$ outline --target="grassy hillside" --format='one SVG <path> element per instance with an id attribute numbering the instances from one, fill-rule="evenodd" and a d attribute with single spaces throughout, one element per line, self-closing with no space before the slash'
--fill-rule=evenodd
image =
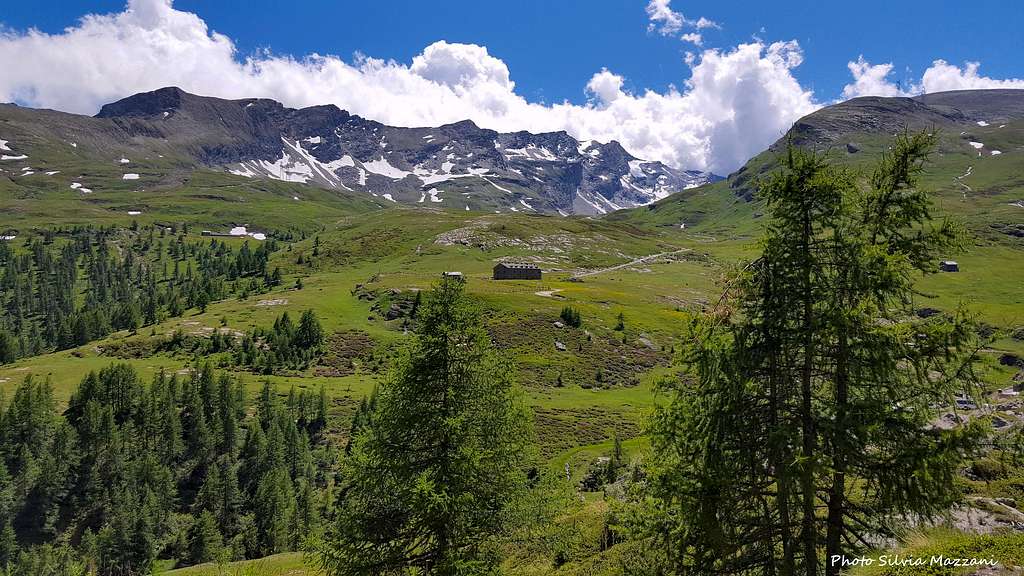
<path id="1" fill-rule="evenodd" d="M 652 382 L 672 374 L 673 353 L 684 336 L 688 317 L 717 299 L 723 273 L 753 252 L 754 238 L 710 238 L 697 227 L 690 229 L 643 227 L 623 222 L 522 215 L 484 215 L 476 213 L 392 209 L 314 220 L 315 233 L 272 255 L 271 266 L 280 266 L 287 276 L 283 286 L 270 293 L 212 303 L 204 314 L 195 309 L 134 334 L 123 332 L 79 348 L 47 354 L 0 367 L 0 385 L 9 393 L 28 373 L 52 378 L 58 398 L 66 400 L 85 374 L 115 361 L 128 361 L 147 379 L 161 368 L 171 372 L 185 370 L 194 359 L 188 354 L 145 354 L 146 343 L 180 331 L 201 339 L 217 328 L 241 333 L 271 325 L 283 311 L 297 317 L 304 309 L 315 309 L 329 335 L 337 332 L 337 346 L 356 336 L 368 342 L 355 370 L 349 364 L 340 376 L 331 366 L 317 366 L 300 373 L 280 373 L 268 377 L 283 394 L 292 386 L 315 391 L 323 383 L 331 396 L 340 431 L 357 402 L 385 377 L 389 357 L 404 339 L 403 319 L 387 320 L 378 308 L 381 300 L 399 302 L 428 287 L 445 271 L 458 270 L 466 274 L 468 291 L 487 309 L 488 329 L 498 346 L 514 357 L 536 413 L 543 454 L 553 458 L 608 441 L 616 432 L 628 439 L 641 431 L 644 411 L 653 402 Z M 965 303 L 985 321 L 1005 330 L 1017 326 L 1022 294 L 1017 287 L 1024 275 L 1016 247 L 979 245 L 960 258 L 962 273 L 931 275 L 924 279 L 920 306 L 951 310 Z M 542 281 L 491 281 L 490 268 L 500 259 L 535 261 L 547 270 Z M 999 365 L 994 351 L 985 361 L 992 387 L 1007 386 L 1010 373 Z M 584 319 L 580 329 L 555 326 L 564 305 L 578 309 Z M 1024 343 L 1008 337 L 1000 341 L 1000 351 L 1023 352 Z M 243 380 L 253 396 L 265 376 L 242 373 Z M 659 253 L 664 256 L 604 272 L 599 271 Z M 320 238 L 319 254 L 312 257 L 314 237 Z M 624 331 L 615 330 L 620 312 L 624 318 Z M 112 220 L 127 225 L 131 219 L 120 215 Z M 303 289 L 293 289 L 295 278 L 302 278 Z M 583 270 L 598 273 L 571 280 Z"/>
<path id="2" fill-rule="evenodd" d="M 155 572 L 162 576 L 311 576 L 322 573 L 307 565 L 302 553 L 285 553 L 256 560 L 243 561 L 221 564 L 204 564 L 183 568 Z"/>
<path id="3" fill-rule="evenodd" d="M 0 367 L 0 385 L 10 390 L 29 373 L 51 377 L 58 398 L 66 400 L 84 375 L 115 360 L 131 362 L 146 378 L 160 369 L 183 370 L 193 358 L 183 355 L 141 355 L 130 351 L 180 330 L 198 338 L 220 329 L 242 332 L 269 325 L 285 310 L 296 316 L 309 307 L 316 311 L 328 333 L 365 335 L 377 360 L 346 376 L 327 376 L 327 368 L 270 376 L 282 391 L 293 385 L 314 389 L 325 383 L 338 408 L 339 419 L 385 375 L 389 353 L 403 341 L 403 320 L 388 320 L 373 308 L 383 296 L 398 301 L 431 286 L 444 270 L 459 270 L 466 274 L 468 289 L 488 312 L 488 327 L 497 343 L 517 359 L 521 376 L 535 402 L 541 432 L 549 453 L 607 440 L 617 428 L 628 437 L 638 432 L 643 407 L 651 404 L 650 380 L 665 372 L 684 328 L 687 312 L 700 309 L 714 289 L 723 265 L 743 254 L 742 245 L 723 246 L 719 260 L 710 257 L 702 244 L 684 236 L 664 236 L 627 226 L 583 219 L 521 216 L 499 216 L 436 211 L 390 210 L 340 218 L 336 221 L 319 219 L 319 256 L 312 256 L 314 236 L 275 253 L 270 264 L 285 271 L 284 287 L 261 295 L 212 303 L 204 314 L 195 309 L 133 335 L 123 332 L 76 349 L 52 353 Z M 492 281 L 489 274 L 496 259 L 538 260 L 549 271 L 541 281 Z M 582 328 L 556 327 L 561 309 L 568 304 L 581 310 Z M 665 257 L 571 281 L 576 271 L 596 271 L 662 252 Z M 263 377 L 253 374 L 242 377 L 254 393 Z M 620 312 L 625 316 L 625 330 L 614 330 Z M 293 289 L 294 278 L 302 278 L 303 289 Z"/>
<path id="4" fill-rule="evenodd" d="M 365 395 L 384 374 L 388 353 L 403 340 L 402 320 L 387 320 L 374 308 L 381 294 L 398 301 L 430 286 L 443 271 L 457 270 L 466 274 L 469 290 L 488 310 L 489 329 L 497 343 L 515 357 L 555 451 L 605 441 L 617 426 L 630 435 L 637 432 L 643 408 L 653 401 L 648 386 L 672 362 L 672 351 L 683 335 L 687 317 L 718 297 L 722 275 L 756 249 L 758 203 L 734 198 L 727 182 L 689 191 L 650 207 L 618 214 L 604 220 L 421 209 L 381 209 L 314 188 L 198 173 L 187 186 L 143 193 L 121 190 L 76 197 L 64 204 L 47 188 L 44 200 L 9 199 L 28 208 L 5 211 L 0 224 L 20 236 L 11 242 L 18 247 L 35 226 L 92 223 L 122 225 L 190 221 L 189 237 L 201 242 L 200 228 L 223 230 L 234 224 L 247 224 L 251 230 L 290 230 L 307 235 L 274 254 L 270 266 L 280 266 L 286 277 L 283 287 L 267 294 L 212 303 L 203 315 L 196 310 L 131 335 L 125 332 L 74 350 L 58 352 L 0 367 L 0 383 L 9 390 L 29 372 L 52 377 L 59 397 L 65 399 L 84 374 L 118 358 L 130 361 L 146 376 L 161 368 L 180 371 L 192 358 L 169 355 L 135 357 L 117 351 L 182 329 L 186 334 L 207 335 L 216 327 L 243 332 L 271 324 L 280 313 L 315 309 L 329 333 L 354 331 L 367 336 L 379 352 L 377 364 L 345 377 L 324 376 L 325 370 L 271 377 L 281 387 L 326 385 L 342 404 Z M 921 306 L 950 310 L 964 302 L 985 321 L 1006 330 L 1024 322 L 1019 315 L 1024 267 L 1015 240 L 991 232 L 959 257 L 962 273 L 930 275 L 924 279 Z M 939 189 L 943 209 L 970 218 L 972 230 L 982 232 L 982 207 L 999 205 L 993 193 L 979 194 L 971 210 L 961 210 L 964 199 L 951 197 L 943 176 L 929 172 L 929 182 Z M 502 259 L 537 262 L 547 271 L 542 281 L 491 281 L 490 268 Z M 945 157 L 953 172 L 964 163 L 978 164 L 978 176 L 1009 166 L 1009 157 L 985 158 L 982 165 L 963 153 Z M 578 307 L 584 319 L 581 329 L 555 327 L 561 308 Z M 691 211 L 704 210 L 707 216 L 682 229 L 665 223 Z M 619 313 L 625 316 L 625 331 L 614 330 Z M 258 385 L 259 375 L 245 378 L 252 389 Z M 128 216 L 128 207 L 142 208 L 142 215 Z M 1020 342 L 1007 338 L 1006 346 L 1019 349 Z M 292 288 L 295 278 L 302 278 L 302 290 Z M 875 157 L 866 149 L 856 159 Z M 598 271 L 576 281 L 575 274 Z M 998 192 L 1006 200 L 1014 192 Z"/>
<path id="5" fill-rule="evenodd" d="M 0 175 L 0 232 L 22 253 L 42 229 L 86 224 L 118 227 L 189 224 L 186 242 L 208 242 L 201 230 L 222 232 L 239 225 L 285 239 L 269 263 L 284 273 L 284 283 L 270 291 L 211 303 L 203 313 L 196 308 L 133 333 L 125 330 L 82 346 L 0 365 L 0 390 L 8 397 L 28 374 L 51 378 L 58 401 L 65 404 L 84 375 L 116 361 L 129 363 L 147 380 L 159 371 L 184 372 L 199 359 L 187 351 L 157 352 L 153 346 L 176 333 L 207 340 L 216 329 L 239 335 L 270 326 L 285 310 L 295 319 L 307 308 L 315 311 L 329 337 L 325 357 L 306 370 L 281 370 L 269 376 L 238 369 L 251 401 L 265 378 L 283 395 L 292 387 L 313 392 L 323 385 L 329 395 L 332 436 L 343 440 L 358 402 L 385 378 L 391 358 L 407 338 L 407 306 L 445 271 L 462 271 L 469 291 L 485 311 L 486 327 L 497 347 L 514 359 L 534 411 L 541 452 L 548 470 L 569 472 L 574 486 L 595 460 L 612 450 L 612 437 L 619 436 L 631 456 L 644 453 L 643 420 L 656 400 L 655 383 L 678 375 L 677 354 L 692 316 L 718 301 L 724 275 L 754 254 L 765 208 L 755 194 L 757 177 L 777 166 L 777 149 L 764 152 L 727 180 L 683 192 L 646 207 L 619 212 L 602 219 L 402 208 L 310 186 L 241 178 L 220 173 L 181 171 L 170 157 L 131 158 L 128 165 L 82 157 L 71 148 L 48 155 L 48 164 L 4 161 Z M 1024 203 L 1024 121 L 1006 121 L 954 132 L 946 126 L 923 181 L 935 193 L 941 212 L 964 221 L 974 237 L 966 253 L 954 255 L 962 272 L 930 274 L 921 279 L 917 308 L 950 311 L 964 305 L 989 327 L 994 340 L 982 354 L 981 376 L 991 390 L 1011 385 L 1018 369 L 999 360 L 1006 355 L 1024 356 Z M 600 551 L 597 542 L 607 505 L 593 493 L 580 509 L 564 518 L 585 540 L 564 559 L 560 574 L 615 572 L 623 548 Z M 886 150 L 889 136 L 854 130 L 837 135 L 823 151 L 854 170 L 862 170 Z M 173 570 L 166 574 L 312 574 L 298 554 L 284 554 L 257 561 Z M 546 271 L 540 281 L 494 281 L 490 276 L 494 263 L 505 260 L 535 262 Z M 518 557 L 506 567 L 509 573 L 538 574 L 555 572 L 551 557 Z M 566 305 L 580 311 L 581 327 L 566 326 L 559 315 Z M 229 366 L 226 354 L 209 356 L 215 364 Z M 139 173 L 139 180 L 122 180 L 126 172 Z M 34 174 L 24 176 L 21 164 L 30 165 Z M 226 239 L 235 248 L 244 240 Z M 1012 486 L 1015 476 L 1001 479 Z"/>

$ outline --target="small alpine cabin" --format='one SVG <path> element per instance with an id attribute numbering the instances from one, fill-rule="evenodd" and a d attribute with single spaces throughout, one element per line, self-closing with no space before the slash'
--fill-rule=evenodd
<path id="1" fill-rule="evenodd" d="M 493 271 L 493 280 L 540 280 L 542 277 L 542 271 L 537 265 L 526 263 L 514 263 L 502 262 L 494 266 Z"/>

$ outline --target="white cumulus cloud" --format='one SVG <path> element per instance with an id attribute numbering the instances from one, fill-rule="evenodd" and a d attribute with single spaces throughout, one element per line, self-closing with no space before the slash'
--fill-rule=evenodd
<path id="1" fill-rule="evenodd" d="M 680 38 L 682 41 L 689 42 L 699 47 L 703 45 L 703 37 L 701 33 L 696 32 L 684 33 Z"/>
<path id="2" fill-rule="evenodd" d="M 105 103 L 136 93 L 173 85 L 194 93 L 228 98 L 269 97 L 294 107 L 331 103 L 365 117 L 398 126 L 428 126 L 468 119 L 493 130 L 566 131 L 578 139 L 617 140 L 632 154 L 676 166 L 728 173 L 781 136 L 796 119 L 818 107 L 811 92 L 801 87 L 791 72 L 802 62 L 802 53 L 796 41 L 766 44 L 758 40 L 727 49 L 712 49 L 686 56 L 692 77 L 665 91 L 629 90 L 624 77 L 609 70 L 598 71 L 583 88 L 588 99 L 584 104 L 531 102 L 516 92 L 508 66 L 482 46 L 439 41 L 428 46 L 408 64 L 359 55 L 348 61 L 333 55 L 312 54 L 299 57 L 264 52 L 240 56 L 230 38 L 210 30 L 200 16 L 173 8 L 170 0 L 129 0 L 124 12 L 85 16 L 74 26 L 52 35 L 35 30 L 0 32 L 0 100 L 92 115 Z M 710 21 L 691 23 L 680 16 L 681 26 L 714 27 Z M 651 3 L 670 11 L 668 2 Z M 658 21 L 673 25 L 671 15 Z"/>
<path id="3" fill-rule="evenodd" d="M 979 75 L 980 62 L 967 62 L 962 68 L 948 63 L 942 59 L 936 61 L 922 74 L 921 86 L 924 92 L 935 92 L 955 90 L 975 89 L 1024 88 L 1024 79 L 996 79 Z"/>
<path id="4" fill-rule="evenodd" d="M 657 32 L 663 35 L 671 35 L 687 27 L 699 30 L 710 28 L 721 29 L 720 25 L 714 21 L 702 16 L 695 20 L 688 19 L 681 13 L 673 10 L 670 5 L 671 0 L 650 0 L 645 8 L 649 20 L 648 31 Z"/>
<path id="5" fill-rule="evenodd" d="M 892 63 L 888 63 L 873 65 L 860 56 L 856 62 L 851 61 L 847 65 L 854 79 L 853 83 L 844 86 L 842 94 L 844 99 L 870 95 L 875 96 L 900 96 L 905 94 L 899 87 L 888 79 L 894 67 Z"/>
<path id="6" fill-rule="evenodd" d="M 409 70 L 414 74 L 444 85 L 465 87 L 477 85 L 481 83 L 493 83 L 511 90 L 514 86 L 510 79 L 508 67 L 501 60 L 491 57 L 485 47 L 465 44 L 450 44 L 446 42 L 438 42 L 427 47 L 422 53 L 414 58 Z"/>
<path id="7" fill-rule="evenodd" d="M 1014 88 L 1019 89 L 1024 88 L 1024 79 L 996 79 L 979 74 L 980 62 L 967 62 L 961 67 L 951 64 L 941 59 L 935 60 L 924 72 L 919 80 L 907 83 L 906 87 L 902 87 L 890 79 L 894 67 L 892 63 L 872 64 L 860 56 L 856 62 L 849 62 L 848 67 L 855 81 L 843 87 L 843 97 L 847 99 L 860 96 L 911 96 L 919 94 L 956 90 Z"/>
<path id="8" fill-rule="evenodd" d="M 716 22 L 706 18 L 702 16 L 694 24 L 694 26 L 699 29 L 704 29 L 708 28 L 721 29 L 721 25 Z"/>
<path id="9" fill-rule="evenodd" d="M 658 32 L 664 35 L 668 35 L 673 34 L 681 30 L 686 20 L 682 14 L 671 9 L 670 4 L 670 0 L 650 0 L 646 8 L 647 15 L 650 21 L 649 30 Z"/>

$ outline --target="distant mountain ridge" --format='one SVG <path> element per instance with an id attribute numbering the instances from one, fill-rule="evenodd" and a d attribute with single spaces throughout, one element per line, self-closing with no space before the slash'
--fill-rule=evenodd
<path id="1" fill-rule="evenodd" d="M 37 125 L 36 136 L 97 143 L 99 148 L 140 156 L 138 151 L 171 156 L 246 177 L 298 182 L 351 193 L 365 193 L 382 202 L 465 209 L 595 215 L 654 202 L 671 194 L 721 179 L 707 172 L 674 169 L 660 162 L 640 160 L 616 143 L 580 142 L 564 132 L 534 134 L 527 132 L 503 133 L 480 128 L 468 120 L 436 127 L 414 128 L 392 127 L 351 114 L 331 104 L 292 110 L 269 98 L 230 100 L 194 95 L 173 87 L 137 94 L 106 105 L 92 118 L 49 111 L 17 110 Z M 0 122 L 10 107 L 0 105 Z"/>
<path id="2" fill-rule="evenodd" d="M 851 134 L 860 133 L 876 133 L 891 134 L 905 128 L 916 130 L 935 128 L 941 130 L 953 127 L 1004 123 L 1024 118 L 1024 90 L 1006 89 L 989 90 L 967 90 L 925 94 L 913 97 L 859 97 L 820 109 L 798 120 L 787 134 L 773 145 L 772 149 L 783 147 L 791 139 L 797 146 L 818 146 L 832 144 Z"/>
<path id="3" fill-rule="evenodd" d="M 797 120 L 785 135 L 724 180 L 667 198 L 641 208 L 619 212 L 609 218 L 678 227 L 702 224 L 707 228 L 727 230 L 743 229 L 766 212 L 757 195 L 758 181 L 781 166 L 788 144 L 827 155 L 834 163 L 858 170 L 869 169 L 891 146 L 894 136 L 904 130 L 934 132 L 937 137 L 936 147 L 924 168 L 922 184 L 932 192 L 945 210 L 966 222 L 975 235 L 988 241 L 1024 247 L 1024 90 L 1007 89 L 946 91 L 912 97 L 861 97 L 825 107 Z"/>

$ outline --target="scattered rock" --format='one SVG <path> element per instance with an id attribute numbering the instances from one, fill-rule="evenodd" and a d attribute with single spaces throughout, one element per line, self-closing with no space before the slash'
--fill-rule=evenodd
<path id="1" fill-rule="evenodd" d="M 352 289 L 352 294 L 360 300 L 369 301 L 375 300 L 377 296 L 376 291 L 370 290 L 366 288 L 363 284 L 357 284 L 353 290 Z"/>
<path id="2" fill-rule="evenodd" d="M 975 331 L 978 336 L 984 339 L 990 338 L 992 336 L 997 332 L 997 328 L 989 324 L 983 322 L 978 325 Z"/>
<path id="3" fill-rule="evenodd" d="M 1003 234 L 1017 238 L 1024 238 L 1024 224 L 996 222 L 998 223 L 992 223 L 988 226 L 996 231 Z"/>
<path id="4" fill-rule="evenodd" d="M 947 412 L 932 423 L 935 428 L 943 430 L 950 430 L 955 428 L 962 423 L 966 422 L 966 418 L 957 416 L 951 412 Z"/>
<path id="5" fill-rule="evenodd" d="M 560 351 L 566 351 L 566 345 L 559 341 L 555 341 L 555 348 Z"/>
<path id="6" fill-rule="evenodd" d="M 1020 357 L 1015 354 L 1009 353 L 1005 353 L 1000 356 L 999 361 L 1000 364 L 1005 366 L 1018 367 L 1024 368 L 1024 361 Z"/>
<path id="7" fill-rule="evenodd" d="M 553 324 L 555 328 L 561 329 L 565 326 L 563 322 L 559 321 L 555 321 Z"/>
<path id="8" fill-rule="evenodd" d="M 255 306 L 269 306 L 286 305 L 289 301 L 286 299 L 281 298 L 279 299 L 270 299 L 260 300 L 256 302 Z"/>
<path id="9" fill-rule="evenodd" d="M 386 320 L 394 320 L 405 315 L 401 307 L 396 303 L 391 305 L 384 315 Z"/>
<path id="10" fill-rule="evenodd" d="M 848 153 L 853 154 L 857 153 L 860 151 L 860 147 L 856 144 L 852 142 L 850 142 L 846 144 L 846 149 Z"/>

